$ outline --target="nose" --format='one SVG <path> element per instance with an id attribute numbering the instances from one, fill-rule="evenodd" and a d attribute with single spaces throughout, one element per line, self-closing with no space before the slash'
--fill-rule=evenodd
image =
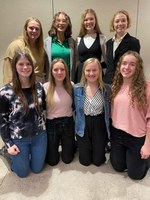
<path id="1" fill-rule="evenodd" d="M 94 74 L 92 70 L 89 72 L 89 75 L 93 75 Z"/>
<path id="2" fill-rule="evenodd" d="M 58 69 L 58 74 L 61 74 L 62 70 L 60 69 Z"/>

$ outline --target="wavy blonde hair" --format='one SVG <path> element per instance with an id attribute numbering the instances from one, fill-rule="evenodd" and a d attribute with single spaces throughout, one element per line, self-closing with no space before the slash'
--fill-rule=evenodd
<path id="1" fill-rule="evenodd" d="M 143 66 L 143 61 L 139 54 L 136 52 L 132 51 L 128 51 L 121 57 L 117 66 L 115 76 L 113 82 L 111 86 L 112 92 L 111 97 L 111 101 L 112 103 L 115 97 L 119 91 L 123 83 L 123 78 L 120 72 L 120 68 L 122 64 L 124 57 L 128 55 L 133 55 L 136 59 L 136 70 L 131 83 L 129 91 L 131 98 L 131 102 L 134 107 L 134 105 L 135 100 L 138 104 L 139 108 L 144 109 L 147 107 L 146 87 L 146 83 L 145 78 Z"/>
<path id="2" fill-rule="evenodd" d="M 120 10 L 116 12 L 113 16 L 110 23 L 110 32 L 114 32 L 115 31 L 114 28 L 114 20 L 116 16 L 116 15 L 120 14 L 124 14 L 126 16 L 127 20 L 127 27 L 128 29 L 131 25 L 131 20 L 129 15 L 127 11 L 123 10 Z"/>
<path id="3" fill-rule="evenodd" d="M 99 26 L 97 17 L 96 12 L 92 9 L 86 9 L 84 13 L 82 14 L 81 19 L 81 24 L 80 28 L 79 37 L 85 36 L 87 33 L 87 31 L 84 26 L 84 21 L 87 14 L 90 13 L 94 15 L 95 19 L 95 25 L 94 29 L 96 33 L 102 34 L 102 31 L 101 31 Z"/>
<path id="4" fill-rule="evenodd" d="M 92 63 L 97 63 L 99 67 L 100 72 L 98 82 L 101 89 L 101 90 L 105 90 L 105 86 L 103 81 L 102 78 L 102 67 L 98 59 L 96 58 L 91 58 L 87 59 L 84 63 L 83 67 L 81 80 L 80 85 L 86 84 L 85 85 L 87 84 L 87 80 L 85 76 L 85 70 L 88 65 Z"/>
<path id="5" fill-rule="evenodd" d="M 50 83 L 48 89 L 47 94 L 46 101 L 50 107 L 51 108 L 53 108 L 54 104 L 54 92 L 56 85 L 55 80 L 52 73 L 53 68 L 55 64 L 59 62 L 63 63 L 64 67 L 65 67 L 66 75 L 65 79 L 63 81 L 63 85 L 68 94 L 72 97 L 72 85 L 70 79 L 68 70 L 67 65 L 64 60 L 60 58 L 57 58 L 53 60 L 51 64 L 49 78 L 50 81 L 48 82 Z"/>

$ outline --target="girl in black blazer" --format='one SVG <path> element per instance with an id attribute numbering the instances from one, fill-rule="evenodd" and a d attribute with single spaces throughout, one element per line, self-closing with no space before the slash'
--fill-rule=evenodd
<path id="1" fill-rule="evenodd" d="M 131 21 L 129 15 L 126 11 L 122 10 L 114 14 L 113 18 L 112 18 L 110 26 L 110 30 L 111 32 L 115 31 L 115 33 L 114 37 L 107 41 L 106 46 L 106 57 L 107 67 L 106 72 L 104 78 L 104 82 L 111 84 L 115 73 L 117 64 L 121 56 L 126 52 L 130 50 L 135 51 L 139 53 L 140 51 L 140 44 L 139 40 L 129 34 L 126 30 L 130 27 Z"/>

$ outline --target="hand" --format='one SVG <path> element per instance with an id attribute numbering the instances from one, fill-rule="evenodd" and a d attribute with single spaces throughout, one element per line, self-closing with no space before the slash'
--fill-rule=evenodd
<path id="1" fill-rule="evenodd" d="M 140 152 L 141 156 L 141 159 L 148 159 L 150 156 L 150 146 L 144 145 L 143 145 Z"/>
<path id="2" fill-rule="evenodd" d="M 7 149 L 7 150 L 10 155 L 16 155 L 20 152 L 19 148 L 15 145 L 12 146 Z"/>

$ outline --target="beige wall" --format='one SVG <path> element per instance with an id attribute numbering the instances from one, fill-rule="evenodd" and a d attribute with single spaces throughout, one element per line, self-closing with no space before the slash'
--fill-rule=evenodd
<path id="1" fill-rule="evenodd" d="M 71 18 L 72 23 L 73 27 L 73 37 L 76 38 L 79 31 L 80 25 L 81 14 L 84 10 L 88 8 L 92 8 L 96 11 L 98 18 L 100 27 L 102 31 L 108 39 L 114 35 L 109 32 L 109 24 L 113 14 L 118 10 L 123 9 L 127 10 L 131 16 L 132 22 L 129 32 L 130 33 L 140 39 L 141 45 L 141 54 L 143 58 L 145 67 L 145 72 L 146 76 L 150 79 L 150 74 L 148 58 L 149 58 L 150 46 L 150 20 L 149 16 L 150 6 L 150 0 L 127 0 L 123 1 L 117 0 L 108 0 L 110 1 L 102 0 L 88 0 L 84 1 L 78 0 L 73 1 L 69 0 L 42 0 L 29 0 L 31 1 L 15 0 L 12 1 L 8 0 L 0 0 L 0 6 L 1 10 L 0 15 L 0 73 L 0 85 L 2 85 L 2 69 L 3 57 L 7 47 L 10 42 L 21 34 L 25 20 L 30 16 L 38 17 L 43 26 L 44 38 L 46 37 L 51 24 L 53 13 L 60 11 L 65 11 Z"/>

